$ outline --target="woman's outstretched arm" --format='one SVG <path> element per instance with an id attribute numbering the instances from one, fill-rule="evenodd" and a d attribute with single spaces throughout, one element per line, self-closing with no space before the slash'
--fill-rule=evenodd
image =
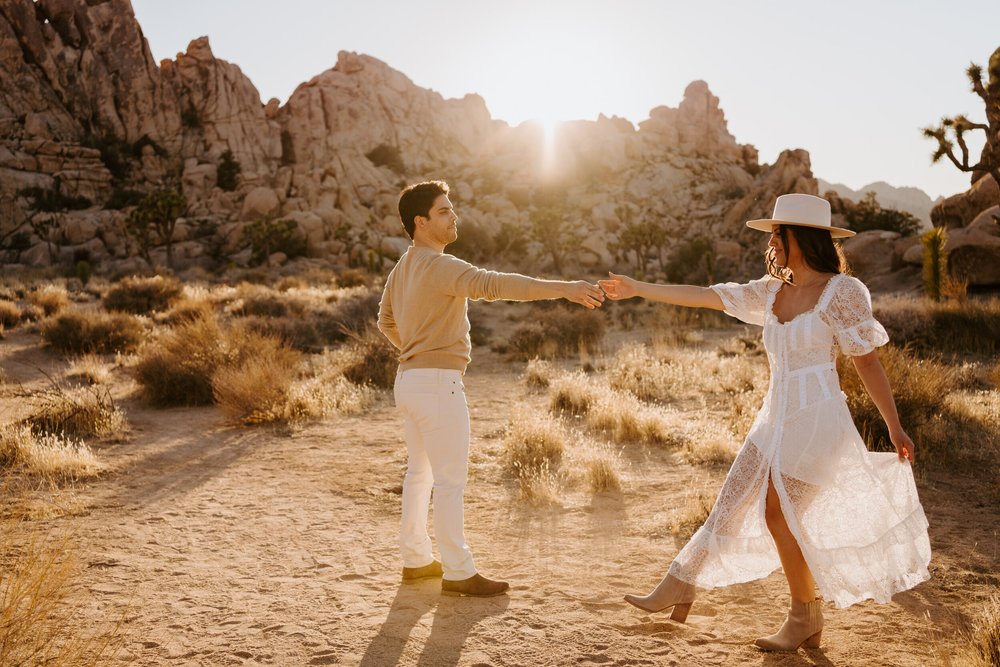
<path id="1" fill-rule="evenodd" d="M 891 441 L 895 447 L 900 460 L 905 458 L 913 462 L 915 454 L 915 445 L 902 428 L 889 382 L 884 369 L 879 359 L 877 349 L 865 355 L 851 357 L 855 367 L 865 387 L 883 418 L 888 428 Z"/>
<path id="2" fill-rule="evenodd" d="M 667 303 L 680 306 L 706 308 L 717 310 L 724 310 L 724 304 L 716 292 L 710 288 L 686 285 L 662 285 L 638 281 L 626 276 L 615 274 L 609 272 L 609 279 L 598 281 L 599 285 L 609 298 L 616 301 L 636 297 Z"/>

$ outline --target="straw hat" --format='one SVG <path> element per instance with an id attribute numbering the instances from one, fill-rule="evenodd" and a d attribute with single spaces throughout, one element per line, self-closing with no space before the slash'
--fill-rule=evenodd
<path id="1" fill-rule="evenodd" d="M 759 231 L 771 232 L 774 225 L 807 227 L 828 230 L 833 238 L 842 238 L 854 236 L 856 232 L 832 226 L 830 204 L 826 199 L 806 194 L 787 194 L 778 197 L 775 204 L 772 218 L 747 221 L 746 226 Z"/>

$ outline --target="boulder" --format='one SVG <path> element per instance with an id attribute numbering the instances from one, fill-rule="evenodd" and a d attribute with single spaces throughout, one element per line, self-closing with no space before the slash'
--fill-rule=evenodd
<path id="1" fill-rule="evenodd" d="M 979 179 L 968 191 L 951 196 L 940 202 L 931 209 L 930 216 L 933 226 L 944 227 L 949 229 L 965 227 L 984 210 L 1000 203 L 1000 189 L 991 176 L 987 175 Z"/>
<path id="2" fill-rule="evenodd" d="M 280 208 L 280 201 L 275 191 L 267 187 L 256 187 L 249 192 L 244 200 L 240 215 L 243 220 L 252 221 L 256 219 L 265 218 L 277 214 Z"/>

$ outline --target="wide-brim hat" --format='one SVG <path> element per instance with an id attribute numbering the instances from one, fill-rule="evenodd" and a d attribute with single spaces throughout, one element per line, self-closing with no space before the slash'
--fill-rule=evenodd
<path id="1" fill-rule="evenodd" d="M 775 225 L 796 226 L 828 230 L 833 238 L 844 238 L 854 236 L 855 232 L 850 230 L 833 226 L 830 205 L 826 199 L 806 194 L 786 194 L 778 197 L 775 203 L 772 219 L 749 220 L 746 224 L 749 228 L 770 233 Z"/>

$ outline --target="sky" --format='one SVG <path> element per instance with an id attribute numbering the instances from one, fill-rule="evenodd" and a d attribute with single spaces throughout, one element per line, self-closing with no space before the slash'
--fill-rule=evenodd
<path id="1" fill-rule="evenodd" d="M 968 0 L 958 5 L 940 0 L 842 0 L 836 3 L 805 0 L 686 0 L 581 0 L 565 1 L 399 0 L 132 0 L 133 7 L 156 61 L 177 56 L 193 38 L 208 35 L 215 56 L 239 65 L 267 101 L 274 96 L 284 103 L 299 84 L 334 66 L 341 49 L 372 55 L 408 76 L 415 84 L 454 99 L 475 92 L 483 97 L 492 116 L 514 125 L 532 118 L 546 122 L 619 116 L 638 124 L 658 105 L 677 107 L 689 82 L 704 79 L 717 97 L 736 141 L 756 146 L 762 162 L 772 163 L 784 148 L 804 148 L 810 152 L 814 176 L 856 189 L 873 181 L 921 188 L 933 198 L 967 190 L 970 177 L 945 161 L 931 165 L 932 141 L 922 137 L 921 128 L 962 112 L 978 122 L 985 118 L 982 101 L 972 92 L 964 72 L 971 61 L 984 65 L 1000 43 L 1000 0 Z M 976 159 L 983 143 L 979 132 L 970 142 Z"/>

